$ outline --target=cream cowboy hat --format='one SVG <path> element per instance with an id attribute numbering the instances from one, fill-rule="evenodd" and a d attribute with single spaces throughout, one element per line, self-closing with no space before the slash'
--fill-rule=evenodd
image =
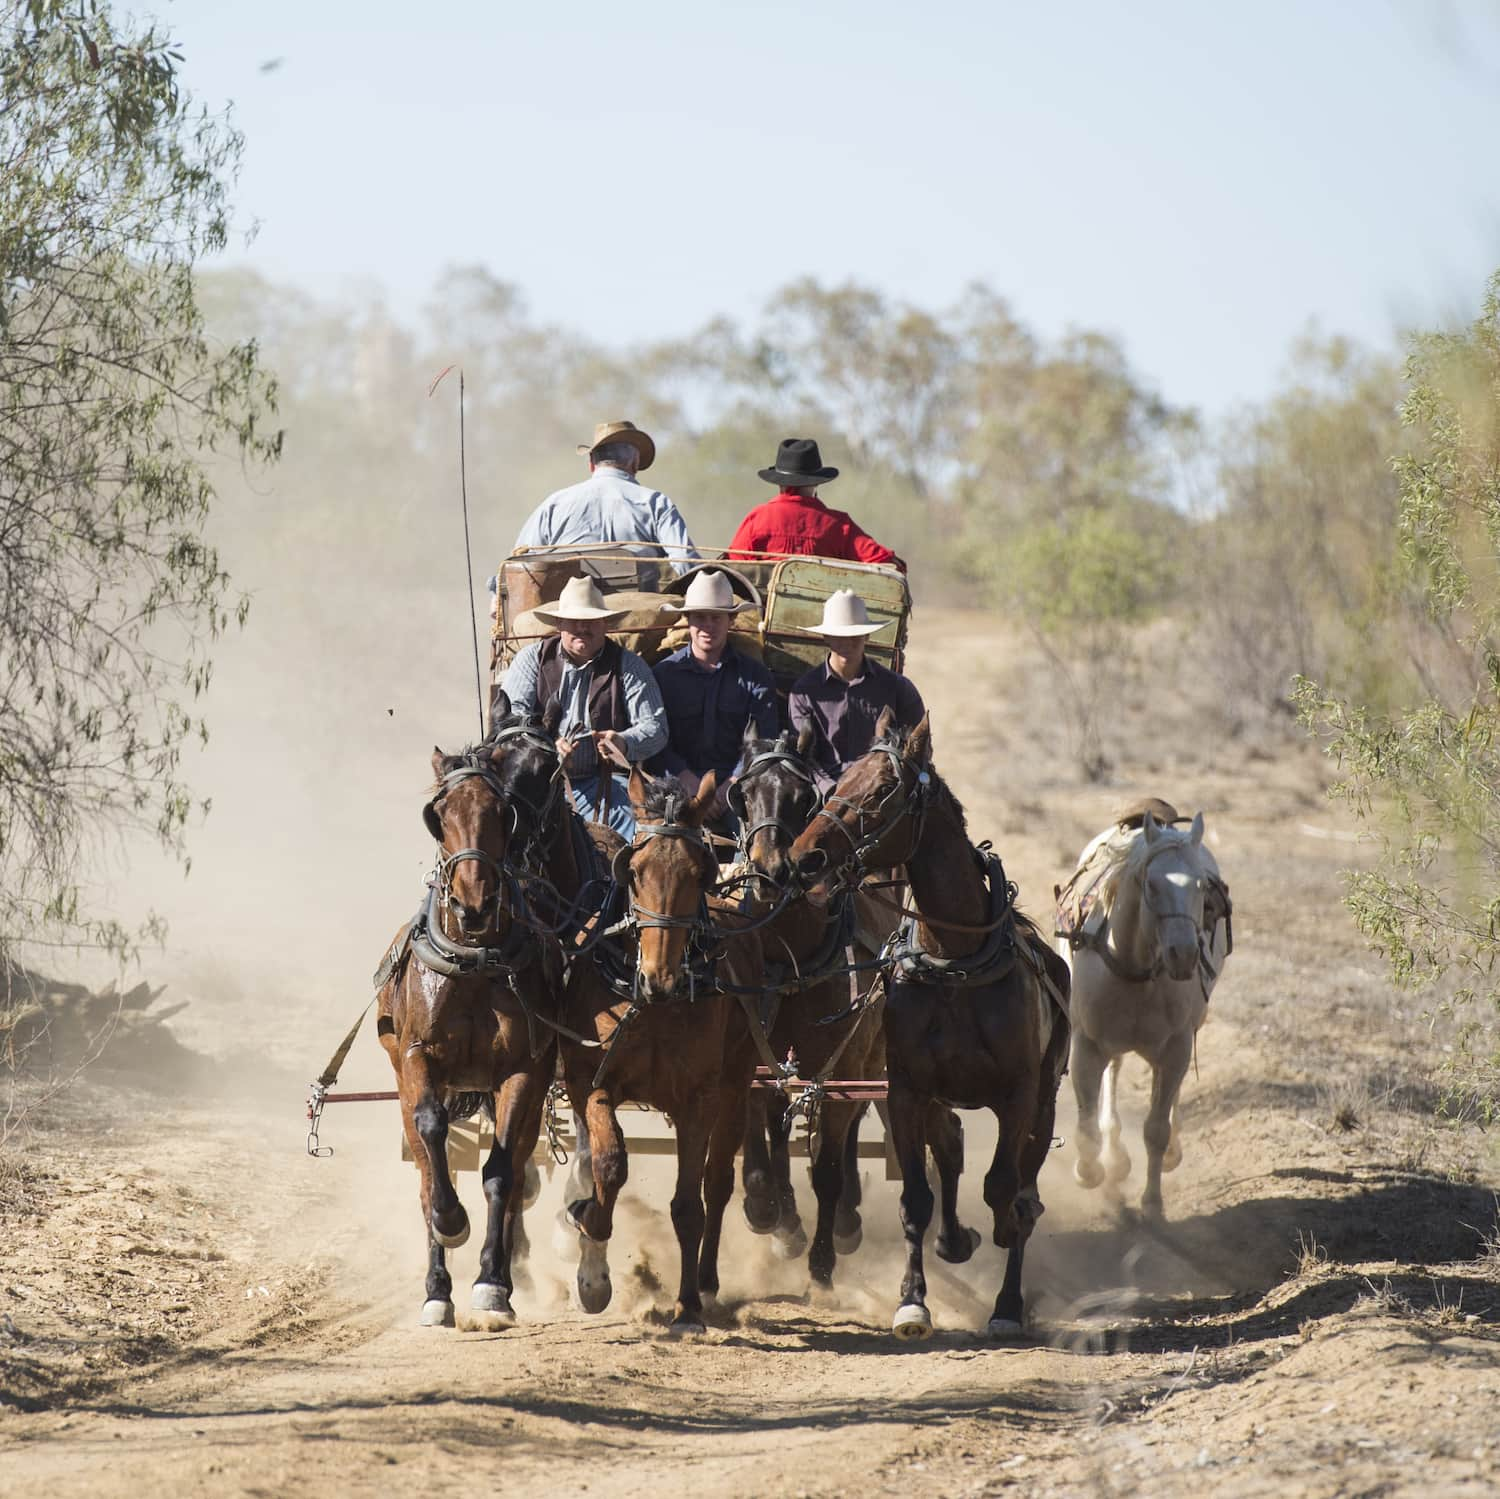
<path id="1" fill-rule="evenodd" d="M 558 600 L 550 606 L 538 606 L 532 611 L 535 618 L 549 625 L 560 626 L 564 621 L 601 619 L 618 620 L 630 611 L 608 609 L 595 580 L 589 577 L 574 577 L 566 583 Z"/>
<path id="2" fill-rule="evenodd" d="M 734 596 L 729 580 L 721 571 L 699 571 L 692 579 L 681 604 L 667 603 L 663 608 L 681 614 L 697 611 L 714 611 L 733 614 L 752 605 Z"/>
<path id="3" fill-rule="evenodd" d="M 599 446 L 613 442 L 625 442 L 635 447 L 639 454 L 638 472 L 649 468 L 654 460 L 656 453 L 653 439 L 627 420 L 597 423 L 591 442 L 577 444 L 577 452 L 581 455 L 591 455 Z"/>
<path id="4" fill-rule="evenodd" d="M 886 621 L 871 623 L 864 600 L 850 589 L 835 590 L 825 601 L 821 623 L 806 629 L 804 633 L 829 637 L 855 637 L 872 635 L 885 627 Z"/>

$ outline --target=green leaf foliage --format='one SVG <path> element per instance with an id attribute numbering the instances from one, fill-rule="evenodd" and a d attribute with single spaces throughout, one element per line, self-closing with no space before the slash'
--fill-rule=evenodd
<path id="1" fill-rule="evenodd" d="M 155 26 L 118 20 L 108 4 L 66 5 L 59 0 L 0 0 L 0 947 L 46 934 L 123 946 L 127 936 L 85 904 L 86 859 L 103 834 L 137 824 L 177 849 L 194 802 L 178 774 L 182 745 L 204 732 L 200 704 L 211 677 L 210 643 L 244 610 L 202 529 L 215 495 L 206 464 L 214 449 L 228 449 L 252 465 L 277 456 L 273 390 L 252 340 L 220 345 L 206 336 L 192 270 L 228 238 L 227 191 L 242 145 L 229 124 L 195 109 L 180 87 L 177 55 Z"/>

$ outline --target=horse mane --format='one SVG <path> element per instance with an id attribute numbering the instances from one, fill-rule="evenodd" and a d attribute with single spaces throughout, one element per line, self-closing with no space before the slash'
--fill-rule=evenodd
<path id="1" fill-rule="evenodd" d="M 643 772 L 642 777 L 644 796 L 639 808 L 642 820 L 658 821 L 673 824 L 682 822 L 682 811 L 694 800 L 674 778 L 657 778 Z"/>

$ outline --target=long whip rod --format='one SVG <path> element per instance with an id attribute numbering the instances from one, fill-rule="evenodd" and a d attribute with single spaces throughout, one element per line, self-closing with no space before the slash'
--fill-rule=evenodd
<path id="1" fill-rule="evenodd" d="M 479 724 L 479 738 L 483 740 L 485 704 L 478 642 L 477 617 L 474 600 L 474 587 L 466 479 L 465 408 L 465 385 L 463 369 L 459 366 L 459 458 L 461 499 L 469 607 L 470 612 Z M 429 387 L 429 399 L 434 393 L 439 383 L 456 366 L 450 365 L 437 375 Z"/>

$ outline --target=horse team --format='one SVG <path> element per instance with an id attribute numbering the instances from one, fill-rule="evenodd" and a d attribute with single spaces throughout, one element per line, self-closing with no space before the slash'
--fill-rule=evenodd
<path id="1" fill-rule="evenodd" d="M 1071 936 L 1071 965 L 1019 909 L 999 857 L 970 838 L 961 806 L 934 767 L 928 719 L 906 733 L 882 719 L 873 747 L 821 798 L 795 734 L 748 741 L 732 793 L 742 826 L 737 863 L 722 867 L 704 824 L 716 790 L 711 774 L 694 794 L 634 770 L 628 784 L 638 827 L 632 842 L 579 816 L 562 787 L 553 724 L 517 715 L 499 694 L 484 743 L 460 755 L 434 754 L 435 785 L 423 812 L 439 850 L 424 909 L 399 932 L 377 974 L 379 1037 L 395 1069 L 404 1128 L 417 1165 L 430 1253 L 423 1324 L 455 1325 L 447 1251 L 467 1241 L 470 1225 L 451 1178 L 445 1144 L 450 1120 L 492 1110 L 495 1142 L 481 1169 L 487 1220 L 470 1306 L 474 1326 L 514 1325 L 512 1261 L 521 1244 L 526 1173 L 554 1081 L 566 1091 L 578 1131 L 562 1226 L 578 1247 L 577 1295 L 586 1312 L 611 1301 L 608 1249 L 629 1155 L 616 1111 L 630 1101 L 667 1114 L 675 1132 L 677 1176 L 669 1210 L 681 1257 L 672 1331 L 697 1333 L 719 1287 L 719 1243 L 741 1151 L 746 1222 L 800 1252 L 803 1237 L 785 1157 L 790 1113 L 808 1116 L 817 1220 L 807 1253 L 812 1280 L 825 1286 L 861 1236 L 855 1144 L 866 1101 L 828 1084 L 835 1079 L 885 1080 L 887 1129 L 899 1168 L 906 1264 L 892 1330 L 905 1339 L 931 1333 L 922 1254 L 935 1206 L 940 1220 L 933 1251 L 952 1264 L 969 1260 L 981 1239 L 957 1216 L 963 1135 L 954 1109 L 990 1109 L 998 1139 L 982 1192 L 1007 1263 L 988 1328 L 997 1339 L 1021 1332 L 1023 1250 L 1042 1210 L 1037 1177 L 1054 1140 L 1056 1095 L 1071 1054 L 1081 1117 L 1077 1178 L 1087 1186 L 1128 1173 L 1110 1093 L 1106 1142 L 1101 1148 L 1099 1085 L 1131 1050 L 1154 1067 L 1144 1208 L 1161 1212 L 1160 1176 L 1180 1154 L 1172 1124 L 1177 1092 L 1226 949 L 1227 894 L 1204 844 L 1201 815 L 1186 828 L 1160 803 L 1116 830 L 1121 850 L 1097 892 L 1102 915 Z M 873 963 L 850 961 L 852 932 L 870 901 L 899 906 L 900 922 Z M 780 1088 L 751 1088 L 757 1069 Z"/>

